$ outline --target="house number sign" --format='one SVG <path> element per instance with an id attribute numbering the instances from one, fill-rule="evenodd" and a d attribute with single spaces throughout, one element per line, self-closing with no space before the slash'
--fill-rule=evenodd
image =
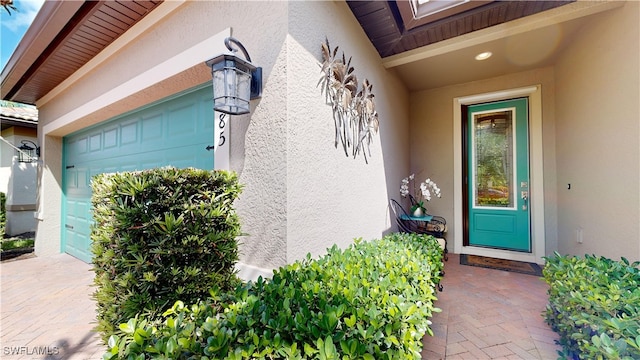
<path id="1" fill-rule="evenodd" d="M 229 136 L 230 130 L 228 125 L 229 115 L 222 113 L 215 113 L 214 142 L 214 169 L 229 170 Z"/>

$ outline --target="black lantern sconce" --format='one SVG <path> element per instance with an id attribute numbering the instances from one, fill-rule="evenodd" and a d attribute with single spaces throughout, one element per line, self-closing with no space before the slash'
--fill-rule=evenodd
<path id="1" fill-rule="evenodd" d="M 17 148 L 21 151 L 18 152 L 18 161 L 24 163 L 28 163 L 32 162 L 40 156 L 40 147 L 33 142 L 29 140 L 22 140 L 21 145 Z"/>
<path id="2" fill-rule="evenodd" d="M 225 46 L 234 53 L 238 51 L 230 45 L 235 44 L 242 52 L 246 60 L 240 58 L 232 54 L 221 54 L 207 61 L 206 64 L 211 67 L 214 99 L 214 110 L 231 115 L 239 115 L 249 113 L 250 109 L 249 101 L 260 97 L 262 92 L 262 68 L 254 66 L 251 62 L 251 58 L 242 44 L 236 39 L 228 36 L 225 40 Z"/>

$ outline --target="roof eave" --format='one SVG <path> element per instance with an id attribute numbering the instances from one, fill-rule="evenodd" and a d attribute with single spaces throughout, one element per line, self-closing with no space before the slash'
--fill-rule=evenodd
<path id="1" fill-rule="evenodd" d="M 14 101 L 14 96 L 5 99 L 6 94 L 12 93 L 12 90 L 25 75 L 28 70 L 65 26 L 82 5 L 83 1 L 45 1 L 43 5 L 0 74 L 0 95 L 3 100 L 7 100 Z"/>
<path id="2" fill-rule="evenodd" d="M 2 128 L 13 126 L 17 126 L 36 129 L 38 125 L 37 121 L 19 119 L 15 118 L 11 118 L 3 116 L 0 116 L 0 120 L 2 121 Z"/>

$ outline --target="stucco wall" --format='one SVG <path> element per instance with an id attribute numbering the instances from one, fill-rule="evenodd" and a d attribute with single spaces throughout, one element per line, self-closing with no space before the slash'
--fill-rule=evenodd
<path id="1" fill-rule="evenodd" d="M 581 254 L 592 253 L 614 258 L 640 259 L 640 198 L 639 194 L 640 172 L 640 129 L 640 3 L 631 0 L 624 7 L 607 12 L 597 17 L 581 30 L 579 35 L 569 46 L 556 65 L 557 162 L 558 176 L 559 224 L 558 233 L 560 253 Z M 582 231 L 583 244 L 577 242 L 577 231 Z"/>
<path id="2" fill-rule="evenodd" d="M 240 26 L 234 24 L 234 35 L 245 44 L 255 64 L 261 65 L 268 75 L 264 79 L 264 88 L 262 98 L 252 104 L 254 110 L 250 116 L 236 117 L 238 121 L 231 121 L 230 167 L 240 175 L 239 180 L 244 186 L 244 191 L 235 204 L 241 218 L 242 230 L 247 235 L 240 238 L 240 261 L 266 270 L 286 264 L 286 231 L 288 214 L 286 199 L 287 184 L 286 125 L 288 118 L 288 105 L 286 99 L 287 76 L 286 25 L 287 8 L 285 4 L 279 3 L 278 21 L 273 25 L 268 22 L 257 24 L 249 22 Z M 252 38 L 254 43 L 251 47 L 243 40 Z M 262 50 L 253 55 L 258 42 Z M 246 2 L 244 7 L 240 6 L 236 12 L 248 7 Z M 260 11 L 272 11 L 264 9 Z"/>
<path id="3" fill-rule="evenodd" d="M 48 149 L 44 164 L 43 191 L 45 210 L 42 214 L 37 236 L 42 243 L 40 254 L 47 254 L 60 250 L 60 216 L 52 213 L 60 213 L 60 191 L 62 184 L 60 170 L 62 149 L 59 145 L 63 136 L 186 89 L 211 81 L 210 69 L 203 62 L 225 50 L 222 40 L 208 48 L 194 49 L 231 27 L 233 36 L 240 40 L 248 50 L 254 62 L 263 67 L 264 91 L 263 98 L 252 103 L 254 109 L 251 116 L 239 116 L 232 119 L 231 148 L 242 150 L 231 155 L 232 169 L 238 171 L 241 182 L 245 184 L 245 191 L 236 204 L 242 223 L 244 232 L 251 235 L 242 238 L 242 260 L 266 267 L 283 264 L 285 255 L 275 256 L 272 249 L 285 249 L 285 196 L 281 195 L 286 177 L 284 155 L 285 134 L 274 126 L 286 110 L 285 93 L 286 73 L 275 67 L 286 37 L 287 2 L 207 2 L 186 2 L 119 50 L 113 56 L 86 72 L 84 76 L 40 106 L 40 127 L 55 148 Z M 179 74 L 163 78 L 130 96 L 119 99 L 115 93 L 110 99 L 104 96 L 150 69 L 161 67 L 168 61 L 184 68 Z M 260 214 L 257 220 L 247 219 L 249 214 Z M 268 225 L 273 231 L 264 231 Z M 259 252 L 252 244 L 258 244 Z"/>
<path id="4" fill-rule="evenodd" d="M 16 150 L 4 142 L 1 142 L 2 151 L 0 158 L 0 191 L 4 192 L 7 196 L 6 201 L 6 223 L 5 234 L 11 236 L 33 231 L 35 230 L 36 222 L 34 216 L 36 197 L 37 163 L 22 163 L 18 162 L 18 155 Z M 5 140 L 17 147 L 21 145 L 21 140 L 28 140 L 37 144 L 38 142 L 35 129 L 29 128 L 14 127 L 3 130 L 2 135 Z"/>
<path id="5" fill-rule="evenodd" d="M 387 195 L 398 190 L 401 174 L 408 169 L 407 142 L 407 92 L 397 80 L 382 68 L 377 54 L 343 2 L 206 2 L 187 2 L 124 47 L 115 52 L 115 56 L 96 66 L 67 88 L 40 105 L 41 128 L 47 137 L 42 196 L 46 211 L 41 213 L 36 250 L 43 254 L 59 251 L 60 233 L 60 204 L 62 136 L 147 104 L 170 94 L 210 81 L 210 71 L 202 62 L 207 59 L 184 58 L 195 46 L 230 27 L 233 35 L 243 43 L 255 64 L 263 67 L 264 85 L 262 98 L 252 102 L 252 114 L 231 118 L 231 144 L 230 167 L 239 173 L 244 192 L 235 204 L 242 221 L 241 261 L 261 268 L 273 268 L 302 257 L 308 252 L 321 253 L 334 243 L 344 246 L 357 236 L 368 238 L 378 237 L 390 227 L 387 211 Z M 316 85 L 319 77 L 320 45 L 326 36 L 353 57 L 359 79 L 369 78 L 373 83 L 381 123 L 381 134 L 375 137 L 369 166 L 360 158 L 352 160 L 333 147 L 334 132 L 331 111 Z M 162 66 L 169 59 L 178 59 L 185 70 L 126 97 L 112 101 L 103 96 L 149 69 Z M 211 49 L 210 58 L 221 51 Z"/>
<path id="6" fill-rule="evenodd" d="M 557 249 L 557 219 L 555 164 L 555 126 L 554 99 L 555 93 L 554 70 L 551 66 L 530 71 L 484 80 L 444 87 L 411 94 L 411 168 L 423 181 L 427 176 L 438 183 L 442 191 L 442 197 L 427 203 L 428 212 L 443 215 L 447 220 L 450 241 L 461 235 L 455 233 L 454 213 L 455 207 L 453 195 L 455 186 L 462 186 L 454 183 L 454 151 L 453 146 L 454 130 L 453 122 L 460 119 L 454 119 L 453 110 L 453 98 L 518 88 L 540 84 L 542 93 L 542 133 L 544 168 L 545 236 L 547 255 Z"/>
<path id="7" fill-rule="evenodd" d="M 8 190 L 8 181 L 11 173 L 11 169 L 10 165 L 5 167 L 0 167 L 0 192 L 2 192 L 6 194 Z"/>
<path id="8" fill-rule="evenodd" d="M 18 156 L 14 157 L 8 184 L 8 188 L 6 204 L 6 221 L 5 234 L 11 236 L 18 235 L 23 233 L 35 231 L 36 221 L 34 217 L 37 187 L 37 162 L 31 162 L 27 163 L 18 161 Z"/>
<path id="9" fill-rule="evenodd" d="M 0 141 L 0 168 L 6 168 L 9 172 L 11 165 L 13 156 L 15 155 L 15 150 L 10 146 L 3 141 Z M 13 128 L 9 128 L 11 129 L 3 130 L 1 134 L 4 139 L 15 145 L 15 141 L 13 139 L 14 135 L 13 132 Z M 6 192 L 6 189 L 8 178 L 4 180 L 4 184 L 0 185 L 0 191 Z M 18 144 L 19 147 L 19 141 Z"/>
<path id="10" fill-rule="evenodd" d="M 396 227 L 389 221 L 388 202 L 389 197 L 399 198 L 400 180 L 408 170 L 408 92 L 396 77 L 382 67 L 379 56 L 344 2 L 305 2 L 291 1 L 289 5 L 288 67 L 289 71 L 287 95 L 288 118 L 287 123 L 287 207 L 288 211 L 287 240 L 287 262 L 304 257 L 309 252 L 313 255 L 323 254 L 326 248 L 335 243 L 344 248 L 357 236 L 369 241 Z M 366 77 L 373 85 L 373 91 L 381 129 L 371 145 L 371 154 L 367 165 L 361 154 L 358 158 L 346 157 L 341 145 L 334 147 L 335 132 L 331 106 L 327 103 L 317 84 L 320 78 L 321 46 L 327 38 L 332 48 L 339 46 L 338 56 L 344 52 L 354 68 L 360 85 Z"/>
<path id="11" fill-rule="evenodd" d="M 37 199 L 37 213 L 35 251 L 38 256 L 50 256 L 61 252 L 60 236 L 61 232 L 62 166 L 62 142 L 60 137 L 41 136 L 41 150 L 42 154 L 38 169 L 39 179 Z"/>
<path id="12" fill-rule="evenodd" d="M 16 155 L 16 150 L 3 141 L 0 141 L 0 192 L 8 193 L 8 184 L 13 160 Z M 13 126 L 2 131 L 2 137 L 7 141 L 17 147 L 21 145 L 21 140 L 30 140 L 37 144 L 38 143 L 36 129 L 26 128 Z"/>

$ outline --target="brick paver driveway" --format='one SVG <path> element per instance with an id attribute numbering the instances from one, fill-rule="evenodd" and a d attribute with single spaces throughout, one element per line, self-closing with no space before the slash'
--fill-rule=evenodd
<path id="1" fill-rule="evenodd" d="M 68 255 L 61 254 L 50 257 L 38 257 L 1 263 L 1 295 L 0 338 L 1 348 L 0 359 L 100 359 L 105 350 L 97 334 L 92 331 L 95 325 L 95 302 L 91 299 L 93 276 L 90 265 Z"/>
<path id="2" fill-rule="evenodd" d="M 546 285 L 539 277 L 460 265 L 458 255 L 452 253 L 445 267 L 444 292 L 438 294 L 436 305 L 444 311 L 434 314 L 433 323 L 434 337 L 426 336 L 422 359 L 556 359 L 558 347 L 554 343 L 558 336 L 544 323 L 541 314 L 547 301 Z M 2 359 L 100 359 L 105 350 L 98 337 L 92 330 L 95 325 L 95 303 L 91 300 L 93 275 L 91 266 L 66 254 L 51 257 L 35 258 L 1 263 L 1 320 L 0 324 Z"/>

